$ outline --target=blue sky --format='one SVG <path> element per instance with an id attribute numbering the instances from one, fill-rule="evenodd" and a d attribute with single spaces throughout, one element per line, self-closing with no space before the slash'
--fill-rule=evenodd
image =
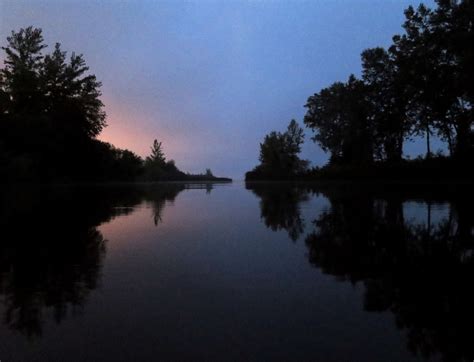
<path id="1" fill-rule="evenodd" d="M 198 172 L 210 167 L 216 174 L 242 178 L 244 173 L 258 163 L 259 142 L 271 130 L 284 130 L 292 117 L 301 123 L 305 112 L 304 103 L 309 96 L 335 81 L 346 80 L 350 73 L 360 74 L 360 54 L 364 48 L 389 45 L 394 34 L 402 32 L 403 11 L 409 4 L 418 5 L 419 1 L 362 0 L 278 1 L 147 1 L 0 0 L 0 42 L 3 46 L 10 31 L 31 25 L 42 28 L 46 42 L 51 46 L 59 41 L 65 50 L 83 53 L 91 70 L 103 83 L 103 100 L 106 105 L 108 126 L 100 137 L 120 147 L 128 148 L 143 156 L 147 154 L 154 138 L 162 140 L 166 155 L 185 171 Z M 317 164 L 325 163 L 327 156 L 310 140 L 311 132 L 307 129 L 307 139 L 302 156 Z M 407 153 L 414 155 L 424 151 L 424 141 L 415 141 L 404 147 Z"/>

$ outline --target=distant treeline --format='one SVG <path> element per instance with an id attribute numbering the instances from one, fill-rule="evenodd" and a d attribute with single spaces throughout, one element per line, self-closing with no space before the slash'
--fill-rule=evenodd
<path id="1" fill-rule="evenodd" d="M 151 154 L 145 161 L 131 151 L 117 148 L 110 144 L 96 139 L 106 125 L 104 106 L 100 99 L 100 83 L 95 76 L 88 73 L 88 68 L 82 55 L 73 53 L 68 57 L 57 42 L 51 53 L 43 54 L 45 46 L 41 29 L 29 27 L 17 32 L 13 31 L 7 39 L 7 45 L 1 49 L 5 52 L 4 67 L 0 69 L 0 182 L 72 182 L 117 181 L 202 180 L 217 180 L 210 170 L 200 175 L 190 175 L 178 170 L 173 161 L 166 161 L 159 142 L 155 141 Z"/>
<path id="2" fill-rule="evenodd" d="M 415 9 L 410 6 L 405 11 L 404 34 L 394 36 L 392 44 L 386 49 L 380 47 L 364 50 L 361 55 L 362 65 L 362 75 L 360 79 L 351 74 L 346 82 L 336 82 L 309 97 L 305 106 L 307 110 L 303 123 L 314 132 L 313 141 L 330 154 L 330 162 L 322 169 L 308 169 L 308 163 L 298 159 L 298 155 L 303 139 L 303 131 L 298 129 L 298 138 L 292 138 L 290 128 L 295 129 L 299 127 L 293 120 L 286 134 L 271 132 L 260 146 L 260 165 L 246 175 L 247 179 L 290 178 L 305 176 L 357 175 L 391 177 L 398 172 L 409 173 L 421 170 L 435 171 L 443 168 L 460 172 L 467 170 L 474 153 L 473 117 L 474 85 L 474 2 L 470 0 L 437 0 L 435 10 L 422 5 Z M 426 154 L 424 162 L 420 160 L 410 162 L 402 157 L 404 142 L 420 135 L 426 139 Z M 449 155 L 433 154 L 430 145 L 430 138 L 434 135 L 445 142 Z"/>

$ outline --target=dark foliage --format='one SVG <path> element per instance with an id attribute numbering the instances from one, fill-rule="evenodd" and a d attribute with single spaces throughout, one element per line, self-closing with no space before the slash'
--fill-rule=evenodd
<path id="1" fill-rule="evenodd" d="M 277 132 L 272 132 L 265 136 L 263 143 L 260 144 L 260 155 L 259 160 L 262 163 L 246 174 L 246 179 L 249 180 L 279 178 L 277 179 L 291 179 L 306 171 L 309 162 L 299 159 L 298 155 L 301 151 L 301 146 L 304 140 L 304 133 L 302 129 L 295 120 L 292 120 L 287 127 L 287 131 L 283 133 Z"/>
<path id="2" fill-rule="evenodd" d="M 394 36 L 392 45 L 386 50 L 382 48 L 367 49 L 362 54 L 362 80 L 356 80 L 352 75 L 347 83 L 337 82 L 308 98 L 304 123 L 315 132 L 313 139 L 323 150 L 331 153 L 330 163 L 354 167 L 365 167 L 378 160 L 390 164 L 401 163 L 403 152 L 403 141 L 412 136 L 425 136 L 427 145 L 426 158 L 432 157 L 430 138 L 434 133 L 446 142 L 451 156 L 466 162 L 472 160 L 474 147 L 473 126 L 472 71 L 474 47 L 474 32 L 472 24 L 474 13 L 473 1 L 467 0 L 438 0 L 436 9 L 430 9 L 421 4 L 417 9 L 410 7 L 405 10 L 404 34 Z"/>
<path id="3" fill-rule="evenodd" d="M 42 182 L 100 181 L 111 180 L 133 180 L 141 171 L 141 159 L 130 151 L 119 149 L 94 139 L 106 125 L 100 90 L 101 84 L 94 75 L 88 74 L 88 69 L 82 55 L 73 54 L 68 58 L 66 52 L 62 51 L 60 45 L 56 44 L 51 54 L 43 54 L 45 46 L 41 30 L 30 27 L 13 33 L 7 39 L 7 47 L 2 47 L 6 55 L 3 67 L 0 71 L 0 178 L 3 182 L 35 181 Z"/>
<path id="4" fill-rule="evenodd" d="M 474 16 L 474 2 L 470 0 L 438 0 L 435 10 L 422 5 L 415 9 L 410 6 L 405 10 L 404 35 L 394 35 L 392 45 L 386 49 L 378 47 L 362 51 L 362 76 L 360 80 L 351 74 L 347 82 L 336 82 L 309 97 L 305 106 L 307 110 L 303 123 L 314 132 L 312 139 L 326 152 L 330 154 L 329 164 L 322 169 L 314 169 L 309 172 L 296 172 L 297 167 L 288 167 L 280 154 L 285 155 L 282 134 L 274 132 L 269 134 L 261 145 L 261 164 L 245 175 L 247 180 L 280 179 L 338 178 L 367 177 L 390 178 L 393 174 L 398 178 L 436 178 L 442 173 L 457 177 L 465 177 L 468 173 L 467 166 L 474 156 L 473 68 L 474 60 L 474 32 L 472 20 Z M 403 144 L 416 136 L 426 138 L 426 161 L 406 162 L 403 158 Z M 449 161 L 438 157 L 436 163 L 429 160 L 434 157 L 430 141 L 433 134 L 445 141 L 449 154 Z M 435 173 L 423 174 L 425 170 L 431 170 L 435 166 L 447 166 Z M 267 154 L 273 155 L 273 161 L 268 162 Z"/>
<path id="5" fill-rule="evenodd" d="M 88 74 L 88 69 L 82 55 L 73 54 L 68 58 L 66 52 L 62 51 L 60 44 L 56 44 L 53 51 L 49 54 L 42 53 L 47 46 L 43 43 L 42 30 L 29 27 L 13 33 L 7 39 L 7 47 L 2 47 L 6 55 L 4 66 L 0 71 L 0 182 L 41 182 L 46 183 L 55 182 L 152 181 L 188 180 L 231 181 L 227 179 L 214 177 L 210 171 L 205 174 L 197 175 L 185 174 L 176 167 L 173 159 L 167 162 L 160 142 L 155 139 L 151 154 L 145 161 L 131 151 L 121 149 L 95 139 L 106 125 L 100 90 L 101 84 L 94 75 Z"/>
<path id="6" fill-rule="evenodd" d="M 403 159 L 395 163 L 391 162 L 377 161 L 369 165 L 330 164 L 320 168 L 313 168 L 299 178 L 302 180 L 334 180 L 332 181 L 348 179 L 355 181 L 379 181 L 402 182 L 415 182 L 444 183 L 448 182 L 457 183 L 463 183 L 472 182 L 473 176 L 471 171 L 464 162 L 458 159 L 439 155 L 435 155 L 426 159 L 421 157 L 411 160 Z"/>
<path id="7" fill-rule="evenodd" d="M 155 139 L 151 148 L 151 154 L 146 159 L 143 168 L 143 173 L 139 180 L 148 182 L 165 181 L 210 181 L 227 182 L 232 180 L 228 178 L 217 177 L 213 175 L 211 169 L 206 169 L 206 172 L 202 174 L 193 174 L 185 173 L 178 169 L 174 160 L 169 160 L 167 161 L 162 147 L 162 143 Z"/>

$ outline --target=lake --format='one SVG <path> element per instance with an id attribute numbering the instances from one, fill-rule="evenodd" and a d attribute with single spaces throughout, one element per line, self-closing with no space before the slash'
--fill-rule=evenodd
<path id="1" fill-rule="evenodd" d="M 474 299 L 472 291 L 474 271 L 474 231 L 473 195 L 461 188 L 437 186 L 435 191 L 425 187 L 336 185 L 248 184 L 236 182 L 230 184 L 185 184 L 177 183 L 129 186 L 11 188 L 0 193 L 0 361 L 44 360 L 206 360 L 369 361 L 472 360 L 474 356 Z"/>

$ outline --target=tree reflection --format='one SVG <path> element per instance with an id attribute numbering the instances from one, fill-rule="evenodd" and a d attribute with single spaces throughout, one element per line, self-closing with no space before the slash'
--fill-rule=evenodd
<path id="1" fill-rule="evenodd" d="M 163 184 L 156 188 L 151 187 L 147 188 L 147 191 L 145 197 L 151 206 L 152 211 L 153 215 L 153 220 L 156 227 L 162 222 L 162 214 L 164 209 L 167 202 L 173 202 L 179 193 L 187 188 L 185 184 L 177 183 L 175 184 Z"/>
<path id="2" fill-rule="evenodd" d="M 342 195 L 336 191 L 325 192 L 331 203 L 330 209 L 320 214 L 314 221 L 314 230 L 306 239 L 310 262 L 324 272 L 355 283 L 362 282 L 365 288 L 364 306 L 367 311 L 381 311 L 390 310 L 395 316 L 397 327 L 407 331 L 408 347 L 414 354 L 428 358 L 440 355 L 445 360 L 472 360 L 474 353 L 470 332 L 474 321 L 473 305 L 474 300 L 470 287 L 474 273 L 474 239 L 472 233 L 474 223 L 469 207 L 472 203 L 472 197 L 464 195 L 450 197 L 444 201 L 443 206 L 449 209 L 448 215 L 435 222 L 432 217 L 432 200 L 417 201 L 418 206 L 423 205 L 425 214 L 423 222 L 406 219 L 404 215 L 404 197 L 396 192 L 382 198 L 371 192 L 355 192 Z"/>
<path id="3" fill-rule="evenodd" d="M 474 356 L 471 331 L 474 324 L 474 298 L 470 288 L 474 275 L 474 214 L 469 210 L 474 201 L 474 194 L 469 190 L 437 190 L 434 194 L 428 187 L 406 187 L 393 185 L 388 189 L 350 185 L 325 185 L 255 184 L 246 185 L 260 200 L 261 215 L 267 227 L 273 230 L 286 230 L 292 240 L 296 240 L 305 230 L 300 210 L 301 203 L 308 200 L 309 192 L 320 193 L 330 201 L 330 207 L 320 212 L 312 223 L 310 233 L 305 239 L 310 263 L 327 274 L 335 276 L 339 280 L 364 285 L 364 309 L 373 312 L 389 311 L 394 314 L 396 326 L 407 333 L 407 348 L 414 354 L 423 358 L 440 358 L 444 360 L 472 360 Z M 435 210 L 443 210 L 442 214 L 435 215 Z M 435 194 L 440 196 L 436 200 L 431 197 Z"/>
<path id="4" fill-rule="evenodd" d="M 5 190 L 0 195 L 0 226 L 3 234 L 0 240 L 0 294 L 3 300 L 3 323 L 8 326 L 30 337 L 41 336 L 44 322 L 50 317 L 58 324 L 70 315 L 81 312 L 91 292 L 98 287 L 106 251 L 107 242 L 97 227 L 117 216 L 130 213 L 137 204 L 144 201 L 151 203 L 156 225 L 161 219 L 161 214 L 166 201 L 173 201 L 178 193 L 187 188 L 182 184 L 139 187 L 102 187 L 69 189 Z"/>
<path id="5" fill-rule="evenodd" d="M 302 202 L 309 200 L 308 191 L 303 188 L 288 184 L 272 184 L 246 183 L 246 188 L 250 190 L 260 198 L 260 202 L 261 218 L 263 218 L 265 225 L 273 231 L 286 230 L 291 240 L 296 241 L 304 231 L 304 223 L 301 217 L 300 206 Z"/>
<path id="6" fill-rule="evenodd" d="M 172 203 L 180 192 L 184 190 L 197 189 L 206 191 L 206 194 L 210 194 L 213 189 L 213 183 L 209 182 L 202 183 L 198 182 L 193 183 L 164 183 L 156 185 L 149 185 L 143 189 L 145 191 L 143 195 L 144 199 L 151 205 L 154 223 L 157 227 L 162 221 L 162 217 L 163 211 L 167 203 Z"/>

